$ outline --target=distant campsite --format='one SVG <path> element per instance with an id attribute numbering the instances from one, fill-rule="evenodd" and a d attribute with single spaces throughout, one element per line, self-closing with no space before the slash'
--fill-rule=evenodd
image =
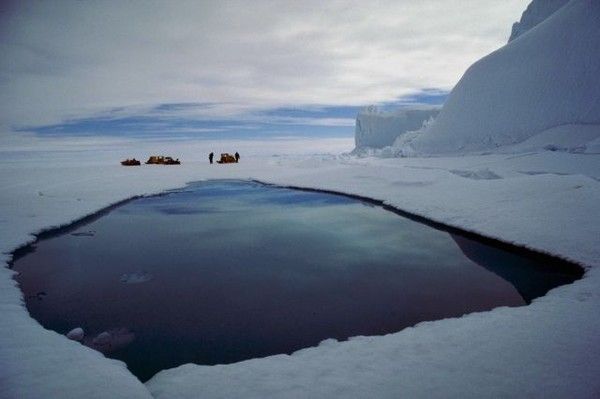
<path id="1" fill-rule="evenodd" d="M 181 161 L 177 158 L 174 158 L 170 156 L 158 155 L 151 155 L 145 163 L 149 165 L 180 165 Z M 219 164 L 238 163 L 240 158 L 239 152 L 235 152 L 234 156 L 228 153 L 222 153 L 219 160 L 215 161 Z M 122 166 L 140 166 L 142 162 L 134 158 L 128 158 L 120 162 Z M 212 159 L 213 153 L 209 154 L 210 164 L 212 164 Z"/>

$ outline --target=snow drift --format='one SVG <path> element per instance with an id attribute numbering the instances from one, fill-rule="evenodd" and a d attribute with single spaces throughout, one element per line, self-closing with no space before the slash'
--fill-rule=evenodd
<path id="1" fill-rule="evenodd" d="M 425 122 L 436 116 L 439 112 L 439 107 L 424 107 L 404 109 L 392 112 L 381 112 L 374 106 L 369 106 L 359 112 L 356 119 L 355 134 L 355 152 L 369 148 L 379 149 L 384 147 L 391 146 L 394 142 L 401 134 L 422 128 Z"/>
<path id="2" fill-rule="evenodd" d="M 590 144 L 600 136 L 600 10 L 600 2 L 593 0 L 573 0 L 539 24 L 498 50 L 480 60 L 470 67 L 450 94 L 442 110 L 435 121 L 414 134 L 403 135 L 394 143 L 395 151 L 401 155 L 455 153 L 488 150 L 525 141 L 536 135 L 561 126 L 571 125 L 572 129 L 563 130 L 567 137 L 576 135 L 582 130 L 593 131 Z M 522 24 L 530 24 L 528 17 L 525 12 Z"/>

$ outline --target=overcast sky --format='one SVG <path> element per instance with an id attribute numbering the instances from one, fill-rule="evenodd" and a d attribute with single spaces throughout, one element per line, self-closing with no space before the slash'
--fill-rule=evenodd
<path id="1" fill-rule="evenodd" d="M 270 119 L 292 125 L 300 118 L 302 126 L 336 126 L 348 129 L 356 107 L 376 103 L 400 104 L 408 100 L 423 99 L 427 102 L 439 102 L 458 80 L 469 65 L 506 42 L 513 22 L 518 20 L 529 0 L 282 1 L 114 1 L 27 1 L 1 2 L 0 27 L 0 116 L 3 127 L 36 129 L 42 132 L 86 128 L 94 130 L 98 121 L 126 121 L 133 127 L 160 121 L 163 130 L 170 130 L 170 121 L 178 120 L 178 128 L 201 134 L 206 131 L 227 131 L 226 121 L 243 121 L 249 129 Z M 185 121 L 222 121 L 220 126 L 186 123 Z"/>

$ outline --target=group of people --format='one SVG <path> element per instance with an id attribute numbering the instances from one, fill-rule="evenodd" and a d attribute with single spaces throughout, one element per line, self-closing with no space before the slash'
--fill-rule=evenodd
<path id="1" fill-rule="evenodd" d="M 211 152 L 208 157 L 209 159 L 209 163 L 212 164 L 213 164 L 214 154 L 215 153 Z M 234 155 L 236 164 L 238 161 L 239 163 L 240 156 L 238 152 L 236 151 Z M 226 155 L 228 155 L 227 153 Z"/>

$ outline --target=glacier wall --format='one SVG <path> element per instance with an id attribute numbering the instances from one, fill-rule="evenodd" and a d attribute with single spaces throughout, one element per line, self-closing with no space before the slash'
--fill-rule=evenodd
<path id="1" fill-rule="evenodd" d="M 391 112 L 381 112 L 374 106 L 369 106 L 359 112 L 356 119 L 355 132 L 355 140 L 356 150 L 371 148 L 379 149 L 387 146 L 391 146 L 398 137 L 406 132 L 420 129 L 424 123 L 433 118 L 439 113 L 440 107 L 424 107 L 404 109 Z"/>

